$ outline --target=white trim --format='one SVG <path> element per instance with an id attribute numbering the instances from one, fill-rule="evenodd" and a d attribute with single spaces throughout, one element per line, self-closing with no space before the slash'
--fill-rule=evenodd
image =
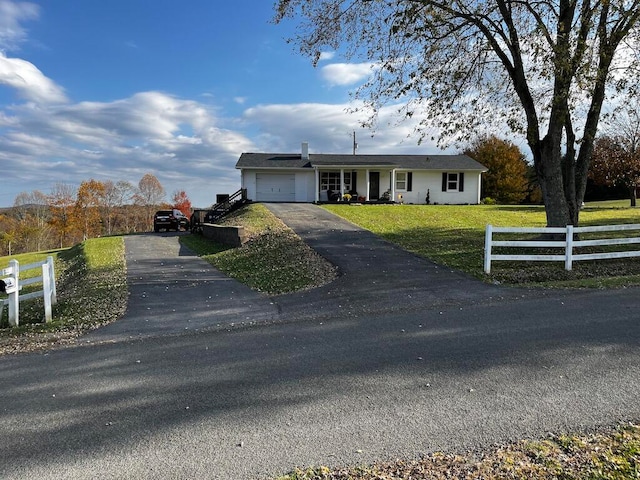
<path id="1" fill-rule="evenodd" d="M 448 193 L 460 193 L 460 171 L 452 172 L 450 171 L 446 171 L 445 174 L 447 175 L 446 184 L 446 188 L 445 192 Z M 457 176 L 455 181 L 456 185 L 455 189 L 449 187 L 450 183 L 449 176 L 453 175 Z"/>
<path id="2" fill-rule="evenodd" d="M 394 202 L 396 201 L 395 186 L 396 170 L 395 168 L 391 170 L 390 175 L 390 181 L 391 179 L 390 186 L 390 201 Z"/>

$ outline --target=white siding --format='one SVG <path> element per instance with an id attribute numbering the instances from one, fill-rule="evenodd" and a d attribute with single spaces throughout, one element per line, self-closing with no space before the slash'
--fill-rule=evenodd
<path id="1" fill-rule="evenodd" d="M 400 191 L 396 191 L 396 195 L 402 194 L 404 203 L 425 204 L 426 200 L 427 192 L 429 192 L 429 199 L 431 204 L 475 204 L 479 203 L 479 186 L 480 172 L 464 172 L 464 192 L 442 192 L 442 171 L 413 171 L 412 188 L 412 192 Z"/>
<path id="2" fill-rule="evenodd" d="M 285 170 L 242 170 L 242 186 L 247 189 L 248 198 L 255 201 L 276 201 L 313 202 L 315 198 L 315 171 Z M 442 192 L 442 171 L 425 171 L 413 170 L 412 175 L 412 192 L 396 191 L 396 201 L 398 200 L 397 195 L 402 194 L 404 203 L 425 204 L 427 192 L 429 190 L 430 204 L 479 204 L 480 188 L 480 172 L 474 171 L 466 171 L 464 181 L 464 192 Z M 269 199 L 258 197 L 256 175 L 263 175 L 267 174 L 288 175 L 293 177 L 293 192 L 288 195 L 286 199 L 279 200 L 273 197 Z M 357 181 L 356 190 L 360 196 L 366 196 L 366 170 L 357 169 Z M 380 195 L 389 187 L 389 170 L 371 170 L 380 172 Z"/>

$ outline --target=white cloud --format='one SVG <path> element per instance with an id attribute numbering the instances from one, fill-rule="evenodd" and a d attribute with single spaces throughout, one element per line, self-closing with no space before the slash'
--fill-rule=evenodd
<path id="1" fill-rule="evenodd" d="M 319 59 L 319 61 L 325 61 L 333 59 L 335 55 L 335 52 L 321 52 Z"/>
<path id="2" fill-rule="evenodd" d="M 17 44 L 25 39 L 26 35 L 26 31 L 20 24 L 22 21 L 39 18 L 39 7 L 33 3 L 21 2 L 15 2 L 7 0 L 0 0 L 0 49 L 5 50 L 10 50 L 16 48 Z"/>
<path id="3" fill-rule="evenodd" d="M 392 105 L 382 108 L 379 113 L 378 126 L 375 132 L 361 127 L 362 122 L 367 119 L 366 113 L 348 113 L 356 104 L 330 104 L 303 103 L 295 104 L 261 105 L 246 110 L 244 114 L 245 120 L 260 127 L 260 133 L 257 142 L 258 151 L 287 153 L 299 151 L 302 142 L 308 142 L 312 153 L 348 153 L 352 151 L 353 133 L 356 132 L 356 139 L 359 146 L 357 152 L 362 154 L 443 153 L 431 141 L 425 141 L 422 145 L 418 145 L 418 137 L 412 136 L 415 126 L 415 121 L 405 121 L 399 124 L 396 112 L 398 105 Z"/>
<path id="4" fill-rule="evenodd" d="M 30 101 L 41 103 L 57 103 L 66 102 L 66 97 L 63 89 L 50 79 L 45 76 L 36 66 L 27 61 L 17 58 L 8 58 L 0 51 L 0 84 L 8 86 L 16 90 L 20 96 Z"/>
<path id="5" fill-rule="evenodd" d="M 216 126 L 218 120 L 207 107 L 194 101 L 181 99 L 159 92 L 142 92 L 131 97 L 111 102 L 88 102 L 60 105 L 42 105 L 28 104 L 13 107 L 11 121 L 7 120 L 0 128 L 4 129 L 0 138 L 0 164 L 16 163 L 21 168 L 3 172 L 3 179 L 8 184 L 24 185 L 27 178 L 29 187 L 14 192 L 11 198 L 0 197 L 2 204 L 11 203 L 19 191 L 40 189 L 46 193 L 55 183 L 62 182 L 76 185 L 91 178 L 99 180 L 126 180 L 136 184 L 144 174 L 150 172 L 157 176 L 169 194 L 178 189 L 185 190 L 196 206 L 207 206 L 214 202 L 216 193 L 231 193 L 240 187 L 239 175 L 234 166 L 241 152 L 253 149 L 251 143 L 243 134 Z"/>
<path id="6" fill-rule="evenodd" d="M 344 63 L 336 63 L 322 67 L 321 72 L 323 79 L 333 86 L 340 86 L 353 85 L 366 79 L 371 75 L 375 65 L 371 63 L 350 64 Z"/>

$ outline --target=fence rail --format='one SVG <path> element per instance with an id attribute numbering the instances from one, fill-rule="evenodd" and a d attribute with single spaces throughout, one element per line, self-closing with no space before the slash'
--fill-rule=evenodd
<path id="1" fill-rule="evenodd" d="M 574 236 L 585 233 L 624 232 L 640 231 L 640 224 L 627 224 L 621 225 L 574 227 L 570 224 L 565 227 L 495 227 L 487 224 L 485 235 L 484 272 L 490 274 L 492 261 L 564 261 L 566 270 L 572 270 L 573 263 L 577 261 L 640 257 L 640 250 L 634 250 L 608 252 L 574 253 L 575 249 L 585 247 L 593 247 L 640 244 L 640 237 L 623 237 L 576 240 Z M 553 254 L 496 254 L 492 252 L 494 247 L 531 248 L 556 248 L 563 249 L 563 253 Z M 539 239 L 525 240 L 505 240 L 497 241 L 492 239 L 495 233 L 516 233 L 561 236 L 565 238 L 558 240 L 543 240 Z"/>
<path id="2" fill-rule="evenodd" d="M 49 255 L 46 260 L 33 263 L 21 266 L 17 260 L 11 260 L 7 268 L 0 270 L 0 277 L 8 277 L 3 279 L 7 285 L 6 291 L 8 298 L 0 301 L 0 321 L 3 315 L 4 305 L 8 305 L 8 319 L 11 326 L 19 326 L 19 305 L 20 301 L 43 297 L 44 301 L 44 313 L 45 321 L 48 322 L 52 320 L 52 305 L 57 304 L 57 297 L 55 281 L 55 273 L 53 257 Z M 26 271 L 34 269 L 41 269 L 41 275 L 21 280 L 20 273 Z M 20 294 L 22 287 L 42 283 L 42 290 L 35 291 L 27 294 Z"/>

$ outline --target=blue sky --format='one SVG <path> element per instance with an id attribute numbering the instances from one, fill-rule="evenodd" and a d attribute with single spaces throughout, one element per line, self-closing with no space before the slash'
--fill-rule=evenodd
<path id="1" fill-rule="evenodd" d="M 136 185 L 145 173 L 153 173 L 165 188 L 168 200 L 176 190 L 185 190 L 194 206 L 205 207 L 214 202 L 217 193 L 231 193 L 240 187 L 240 176 L 234 165 L 242 152 L 299 152 L 301 141 L 309 142 L 310 153 L 351 153 L 352 132 L 356 131 L 360 153 L 439 153 L 433 144 L 417 145 L 417 138 L 407 138 L 414 126 L 392 122 L 393 105 L 382 111 L 380 125 L 374 136 L 359 127 L 359 118 L 347 113 L 351 91 L 364 81 L 370 70 L 367 64 L 347 63 L 333 52 L 327 52 L 316 68 L 284 41 L 291 33 L 293 24 L 273 25 L 273 2 L 258 0 L 237 0 L 231 2 L 156 0 L 67 0 L 24 2 L 0 0 L 0 206 L 11 206 L 19 193 L 39 190 L 47 195 L 57 183 L 77 187 L 83 180 L 124 180 Z"/>

